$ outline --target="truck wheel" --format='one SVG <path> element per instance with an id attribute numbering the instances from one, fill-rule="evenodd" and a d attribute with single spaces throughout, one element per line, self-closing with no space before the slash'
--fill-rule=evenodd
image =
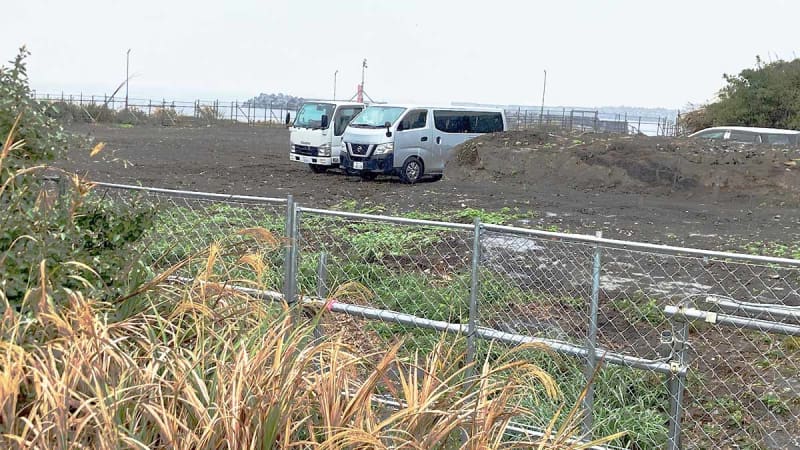
<path id="1" fill-rule="evenodd" d="M 407 184 L 413 184 L 420 180 L 424 172 L 424 167 L 422 161 L 415 157 L 413 157 L 406 160 L 401 169 L 400 177 L 403 182 Z"/>
<path id="2" fill-rule="evenodd" d="M 308 164 L 309 167 L 313 173 L 321 174 L 326 172 L 328 168 L 329 167 L 321 165 L 315 164 Z"/>

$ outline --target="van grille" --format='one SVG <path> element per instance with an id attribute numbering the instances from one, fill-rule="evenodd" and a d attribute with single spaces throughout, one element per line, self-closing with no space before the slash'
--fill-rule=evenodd
<path id="1" fill-rule="evenodd" d="M 351 154 L 356 155 L 367 155 L 370 146 L 367 144 L 354 144 L 348 143 L 348 146 Z"/>

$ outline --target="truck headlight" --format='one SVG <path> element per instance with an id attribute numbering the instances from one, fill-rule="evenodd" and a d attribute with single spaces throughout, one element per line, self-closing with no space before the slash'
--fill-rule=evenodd
<path id="1" fill-rule="evenodd" d="M 318 149 L 318 155 L 321 156 L 330 156 L 331 152 L 331 144 L 329 143 L 325 143 L 321 145 L 320 145 Z"/>
<path id="2" fill-rule="evenodd" d="M 378 155 L 381 155 L 388 154 L 393 152 L 393 142 L 388 143 L 379 144 L 375 147 L 374 154 Z"/>

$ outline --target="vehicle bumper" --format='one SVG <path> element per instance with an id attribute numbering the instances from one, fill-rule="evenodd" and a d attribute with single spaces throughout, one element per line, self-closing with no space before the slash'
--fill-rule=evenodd
<path id="1" fill-rule="evenodd" d="M 340 157 L 328 157 L 310 156 L 302 155 L 294 153 L 290 153 L 290 160 L 309 164 L 313 164 L 327 166 L 337 165 L 340 164 Z"/>
<path id="2" fill-rule="evenodd" d="M 340 167 L 348 171 L 355 172 L 371 172 L 387 174 L 391 174 L 395 171 L 394 167 L 393 154 L 365 157 L 351 156 L 346 153 L 342 153 L 340 160 Z"/>

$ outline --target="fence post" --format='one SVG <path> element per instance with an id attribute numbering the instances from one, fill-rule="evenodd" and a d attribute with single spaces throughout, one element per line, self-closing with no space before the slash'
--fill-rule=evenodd
<path id="1" fill-rule="evenodd" d="M 68 181 L 66 177 L 67 176 L 61 175 L 58 178 L 57 183 L 59 199 L 63 199 L 67 194 L 69 192 L 68 187 Z"/>
<path id="2" fill-rule="evenodd" d="M 476 349 L 475 348 L 475 334 L 477 326 L 478 316 L 478 300 L 479 278 L 479 268 L 481 253 L 481 239 L 482 227 L 480 219 L 477 216 L 474 220 L 473 251 L 472 255 L 469 316 L 467 340 L 466 359 L 467 364 L 473 363 L 475 358 Z M 466 375 L 470 378 L 474 373 L 474 366 L 468 368 Z"/>
<path id="3" fill-rule="evenodd" d="M 669 418 L 668 450 L 681 450 L 681 431 L 682 403 L 684 391 L 686 384 L 686 373 L 681 374 L 672 374 L 669 378 L 668 386 L 670 399 Z M 683 318 L 678 326 L 676 332 L 672 345 L 672 353 L 673 357 L 677 354 L 677 361 L 672 361 L 673 364 L 677 363 L 676 369 L 682 369 L 686 366 L 687 360 L 688 342 L 688 328 L 689 324 L 688 319 Z"/>
<path id="4" fill-rule="evenodd" d="M 317 281 L 316 285 L 317 289 L 316 293 L 318 299 L 322 300 L 326 299 L 328 295 L 327 274 L 327 253 L 321 251 L 317 271 Z M 323 334 L 319 323 L 313 330 L 313 335 L 315 339 L 321 339 Z"/>
<path id="5" fill-rule="evenodd" d="M 594 251 L 592 270 L 592 281 L 591 302 L 589 316 L 589 327 L 587 349 L 587 362 L 585 372 L 585 377 L 588 383 L 592 380 L 597 364 L 596 352 L 597 344 L 597 334 L 598 322 L 597 318 L 599 309 L 600 276 L 601 266 L 601 248 L 599 244 L 596 244 Z M 584 432 L 588 437 L 591 437 L 593 422 L 594 384 L 589 384 L 584 401 L 584 406 L 585 412 L 583 424 Z M 602 231 L 596 231 L 596 237 L 602 238 Z"/>
<path id="6" fill-rule="evenodd" d="M 285 273 L 284 300 L 290 307 L 294 305 L 296 301 L 296 290 L 297 286 L 296 267 L 295 259 L 296 255 L 296 216 L 296 207 L 292 195 L 287 195 L 287 209 L 285 223 L 285 233 L 287 241 L 287 245 L 285 251 Z"/>

